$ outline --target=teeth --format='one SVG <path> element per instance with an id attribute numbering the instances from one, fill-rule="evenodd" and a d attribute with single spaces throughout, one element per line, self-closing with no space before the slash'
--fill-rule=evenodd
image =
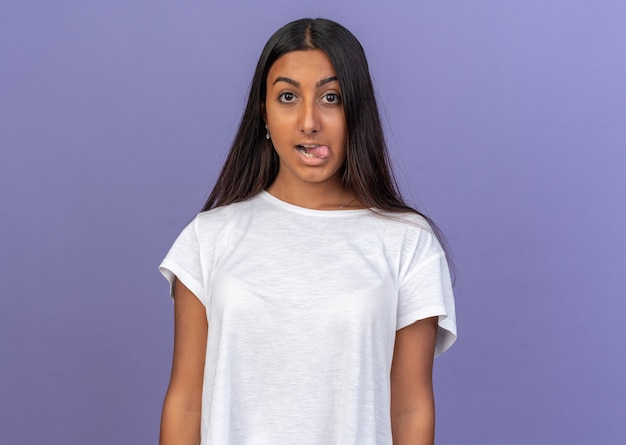
<path id="1" fill-rule="evenodd" d="M 305 147 L 306 146 L 300 146 L 299 150 L 301 154 L 308 158 L 313 158 L 314 156 L 313 154 L 309 153 L 306 152 Z"/>

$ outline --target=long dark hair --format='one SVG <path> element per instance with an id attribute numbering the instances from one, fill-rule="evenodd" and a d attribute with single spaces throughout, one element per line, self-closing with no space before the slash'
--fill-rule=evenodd
<path id="1" fill-rule="evenodd" d="M 325 52 L 333 64 L 341 89 L 347 129 L 346 148 L 346 160 L 342 173 L 342 183 L 365 207 L 390 212 L 409 212 L 421 214 L 430 224 L 440 241 L 445 243 L 437 227 L 429 218 L 406 204 L 401 195 L 391 168 L 366 56 L 360 43 L 352 33 L 341 25 L 331 20 L 305 18 L 288 23 L 271 36 L 261 53 L 251 84 L 248 101 L 237 133 L 223 168 L 211 193 L 203 207 L 203 211 L 248 199 L 270 186 L 276 177 L 279 169 L 279 159 L 270 141 L 265 138 L 265 124 L 261 109 L 266 99 L 266 83 L 269 70 L 277 59 L 290 52 L 304 50 L 319 49 Z"/>

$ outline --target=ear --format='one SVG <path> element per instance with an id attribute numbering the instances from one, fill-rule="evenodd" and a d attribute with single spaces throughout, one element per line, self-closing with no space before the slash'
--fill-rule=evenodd
<path id="1" fill-rule="evenodd" d="M 266 124 L 267 124 L 267 120 L 266 109 L 265 102 L 262 102 L 261 105 L 261 109 L 262 117 L 265 123 Z"/>

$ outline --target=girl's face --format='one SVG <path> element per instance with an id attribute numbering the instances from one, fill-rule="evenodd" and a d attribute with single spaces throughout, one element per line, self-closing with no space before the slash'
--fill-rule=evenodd
<path id="1" fill-rule="evenodd" d="M 347 129 L 340 87 L 333 65 L 328 57 L 322 50 L 291 51 L 275 61 L 269 71 L 267 79 L 267 94 L 264 106 L 264 114 L 273 145 L 280 159 L 280 165 L 276 183 L 293 189 L 306 184 L 322 183 L 333 186 L 341 186 L 340 172 L 346 158 L 346 139 Z"/>

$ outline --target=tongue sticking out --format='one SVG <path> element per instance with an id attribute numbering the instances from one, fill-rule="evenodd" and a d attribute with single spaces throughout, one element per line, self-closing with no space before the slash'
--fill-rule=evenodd
<path id="1" fill-rule="evenodd" d="M 323 159 L 328 157 L 329 155 L 329 150 L 327 146 L 317 146 L 315 147 L 303 147 L 303 150 L 309 155 L 314 156 L 312 157 Z"/>

